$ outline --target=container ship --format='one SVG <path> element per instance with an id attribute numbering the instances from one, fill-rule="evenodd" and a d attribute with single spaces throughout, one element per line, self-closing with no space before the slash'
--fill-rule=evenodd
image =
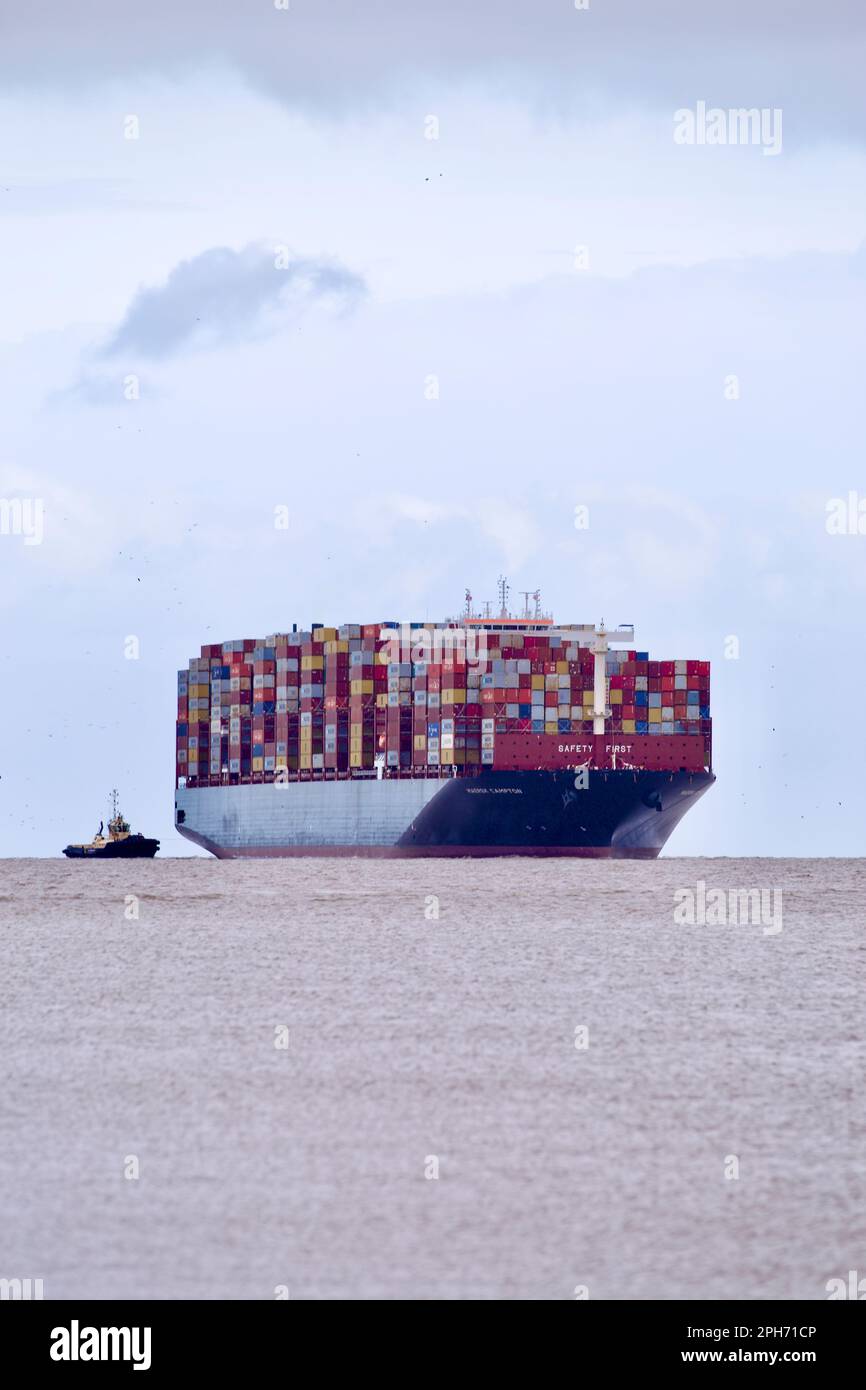
<path id="1" fill-rule="evenodd" d="M 324 626 L 204 646 L 178 675 L 175 823 L 179 833 L 219 858 L 317 856 L 423 857 L 512 855 L 655 858 L 684 814 L 713 783 L 709 662 L 700 660 L 655 660 L 636 648 L 632 625 L 556 624 L 531 592 L 519 617 L 507 612 L 507 585 L 501 580 L 499 615 L 476 613 L 468 590 L 463 614 L 438 624 L 388 622 Z"/>

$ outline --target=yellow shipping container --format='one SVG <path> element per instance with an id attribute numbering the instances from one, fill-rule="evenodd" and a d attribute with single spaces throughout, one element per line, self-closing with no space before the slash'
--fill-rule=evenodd
<path id="1" fill-rule="evenodd" d="M 558 731 L 558 722 L 554 721 L 547 721 L 545 724 L 545 733 L 550 734 L 556 734 Z"/>
<path id="2" fill-rule="evenodd" d="M 622 689 L 611 689 L 609 692 L 609 704 L 612 705 L 623 704 L 623 693 Z"/>
<path id="3" fill-rule="evenodd" d="M 632 733 L 632 734 L 636 732 L 636 721 L 631 719 L 627 719 L 623 721 L 623 733 Z"/>
<path id="4" fill-rule="evenodd" d="M 648 709 L 648 722 L 659 723 L 661 722 L 661 709 L 656 707 L 652 707 Z"/>
<path id="5" fill-rule="evenodd" d="M 324 655 L 316 654 L 311 655 L 303 655 L 301 658 L 301 671 L 316 670 L 320 670 L 324 668 Z"/>
<path id="6" fill-rule="evenodd" d="M 533 689 L 539 689 L 543 690 L 545 687 L 545 678 L 543 674 L 533 674 L 531 677 L 531 684 Z"/>
<path id="7" fill-rule="evenodd" d="M 388 708 L 388 698 L 387 694 L 378 694 L 376 697 L 376 708 Z"/>
<path id="8" fill-rule="evenodd" d="M 594 704 L 594 692 L 590 690 L 584 690 L 582 698 L 582 702 L 585 707 L 592 707 Z"/>
<path id="9" fill-rule="evenodd" d="M 414 735 L 414 749 L 417 751 L 426 751 L 427 740 L 425 735 Z"/>
<path id="10" fill-rule="evenodd" d="M 453 749 L 442 749 L 440 753 L 440 764 L 451 765 L 455 762 Z"/>
<path id="11" fill-rule="evenodd" d="M 565 661 L 559 661 L 556 663 L 557 675 L 565 675 L 569 674 L 569 664 Z"/>
<path id="12" fill-rule="evenodd" d="M 323 643 L 333 642 L 337 640 L 338 636 L 338 629 L 334 628 L 326 628 L 324 627 L 316 630 L 315 641 Z"/>
<path id="13" fill-rule="evenodd" d="M 264 768 L 264 761 L 263 757 L 252 757 L 252 772 L 261 772 Z"/>
<path id="14" fill-rule="evenodd" d="M 350 683 L 350 695 L 372 695 L 374 692 L 374 683 L 372 679 L 353 679 Z"/>

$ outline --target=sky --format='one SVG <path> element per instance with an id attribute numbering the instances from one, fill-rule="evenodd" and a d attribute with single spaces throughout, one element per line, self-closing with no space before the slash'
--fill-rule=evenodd
<path id="1" fill-rule="evenodd" d="M 441 618 L 460 609 L 465 588 L 484 601 L 505 573 L 514 593 L 538 587 L 559 622 L 634 622 L 638 644 L 658 657 L 712 661 L 715 785 L 671 836 L 668 855 L 861 855 L 866 808 L 860 739 L 866 544 L 862 369 L 866 316 L 866 109 L 862 98 L 866 12 L 852 2 L 694 5 L 682 0 L 534 0 L 461 4 L 160 0 L 136 8 L 92 0 L 0 3 L 0 857 L 51 855 L 94 831 L 116 784 L 128 818 L 172 855 L 197 852 L 173 830 L 175 674 L 205 642 L 259 636 L 297 624 Z M 742 108 L 765 114 L 748 141 L 729 112 Z M 40 505 L 40 538 L 23 534 Z"/>

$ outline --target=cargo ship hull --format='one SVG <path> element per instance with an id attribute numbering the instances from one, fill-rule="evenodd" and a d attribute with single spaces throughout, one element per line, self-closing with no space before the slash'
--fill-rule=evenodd
<path id="1" fill-rule="evenodd" d="M 521 857 L 656 858 L 681 818 L 716 779 L 709 771 L 590 770 L 588 777 L 561 768 L 557 770 L 489 770 L 472 777 L 347 779 L 177 789 L 174 822 L 182 835 L 219 858 L 300 857 Z"/>

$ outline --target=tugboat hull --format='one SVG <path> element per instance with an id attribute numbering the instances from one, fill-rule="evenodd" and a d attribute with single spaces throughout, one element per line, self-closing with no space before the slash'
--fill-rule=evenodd
<path id="1" fill-rule="evenodd" d="M 67 858 L 78 859 L 153 858 L 159 850 L 160 841 L 138 835 L 131 835 L 123 839 L 97 846 L 75 845 L 68 845 L 63 852 Z"/>

